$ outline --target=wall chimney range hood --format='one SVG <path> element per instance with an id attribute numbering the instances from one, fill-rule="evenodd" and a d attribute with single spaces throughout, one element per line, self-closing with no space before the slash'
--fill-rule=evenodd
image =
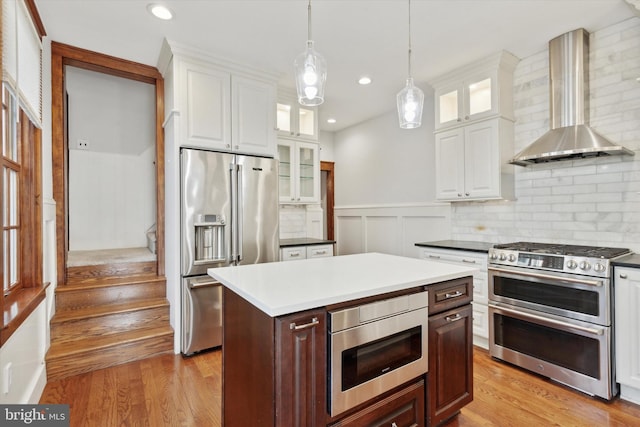
<path id="1" fill-rule="evenodd" d="M 616 144 L 599 134 L 588 125 L 589 117 L 589 75 L 588 71 L 589 59 L 589 33 L 583 29 L 578 29 L 552 39 L 549 43 L 549 63 L 551 130 L 546 133 L 514 157 L 509 163 L 526 167 L 531 164 L 580 158 L 613 155 L 634 155 L 633 151 Z"/>

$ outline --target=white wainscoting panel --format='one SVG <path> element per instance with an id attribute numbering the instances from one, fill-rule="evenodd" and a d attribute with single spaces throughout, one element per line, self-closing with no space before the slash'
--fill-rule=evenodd
<path id="1" fill-rule="evenodd" d="M 334 207 L 336 251 L 337 255 L 344 255 L 357 253 L 376 252 L 413 257 L 419 257 L 419 253 L 415 243 L 420 242 L 449 239 L 451 231 L 451 210 L 449 204 L 434 204 L 404 205 L 352 206 Z"/>

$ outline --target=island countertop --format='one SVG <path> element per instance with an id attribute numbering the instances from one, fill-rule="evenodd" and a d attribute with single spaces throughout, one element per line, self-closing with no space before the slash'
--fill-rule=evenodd
<path id="1" fill-rule="evenodd" d="M 372 296 L 472 275 L 476 269 L 426 260 L 376 253 L 366 253 L 302 260 L 291 262 L 278 262 L 208 269 L 208 274 L 271 317 L 275 317 L 300 311 Z"/>

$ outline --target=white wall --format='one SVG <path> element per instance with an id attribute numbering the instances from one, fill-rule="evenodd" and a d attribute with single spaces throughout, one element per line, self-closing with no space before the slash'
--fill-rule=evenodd
<path id="1" fill-rule="evenodd" d="M 625 247 L 640 253 L 640 83 L 636 80 L 640 75 L 640 17 L 631 19 L 593 33 L 590 39 L 590 122 L 594 129 L 611 140 L 637 152 L 634 157 L 616 157 L 567 161 L 515 168 L 516 202 L 453 203 L 452 237 L 457 239 L 505 242 L 520 240 Z M 514 77 L 515 137 L 515 153 L 520 151 L 549 129 L 548 54 L 546 50 L 521 60 L 516 69 Z"/>
<path id="2" fill-rule="evenodd" d="M 155 178 L 155 128 L 154 115 L 148 113 L 155 111 L 155 90 L 153 85 L 71 67 L 65 67 L 69 111 L 69 250 L 88 250 L 147 246 L 146 232 L 155 222 L 156 217 Z M 78 147 L 79 141 L 86 141 L 89 148 L 82 150 Z"/>
<path id="3" fill-rule="evenodd" d="M 432 202 L 434 198 L 434 142 L 433 131 L 434 127 L 433 96 L 432 92 L 423 87 L 425 91 L 425 101 L 422 126 L 418 129 L 404 130 L 399 128 L 396 110 L 336 133 L 334 141 L 335 171 L 335 203 L 337 207 L 359 205 L 382 205 L 402 203 L 419 203 Z M 391 101 L 389 106 L 393 108 L 395 104 Z"/>

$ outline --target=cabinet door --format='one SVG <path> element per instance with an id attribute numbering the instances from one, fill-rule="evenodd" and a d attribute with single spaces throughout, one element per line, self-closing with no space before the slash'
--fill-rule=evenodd
<path id="1" fill-rule="evenodd" d="M 615 288 L 616 361 L 617 381 L 626 386 L 632 387 L 640 392 L 640 312 L 638 308 L 640 304 L 640 269 L 616 267 L 614 276 Z"/>
<path id="2" fill-rule="evenodd" d="M 277 124 L 278 136 L 285 138 L 300 139 L 314 141 L 318 141 L 318 122 L 317 109 L 314 107 L 302 107 L 294 100 L 280 101 L 277 104 Z"/>
<path id="3" fill-rule="evenodd" d="M 436 198 L 439 200 L 458 200 L 464 196 L 464 131 L 460 127 L 446 132 L 437 133 L 435 137 L 436 173 Z"/>
<path id="4" fill-rule="evenodd" d="M 464 197 L 473 199 L 494 198 L 500 198 L 500 173 L 499 132 L 497 120 L 489 120 L 465 126 L 464 131 Z"/>
<path id="5" fill-rule="evenodd" d="M 462 95 L 463 91 L 460 83 L 450 85 L 441 87 L 436 89 L 435 94 L 435 128 L 439 129 L 461 123 L 464 112 L 463 111 L 463 107 L 464 103 L 462 99 Z"/>
<path id="6" fill-rule="evenodd" d="M 184 62 L 182 69 L 183 73 L 184 95 L 181 113 L 185 115 L 182 145 L 201 148 L 231 151 L 231 124 L 230 93 L 231 77 L 229 73 L 192 63 Z"/>
<path id="7" fill-rule="evenodd" d="M 276 370 L 276 426 L 288 427 L 297 426 L 319 427 L 325 425 L 326 407 L 326 314 L 324 310 L 312 310 L 281 317 L 276 319 L 276 358 L 275 362 Z"/>
<path id="8" fill-rule="evenodd" d="M 296 181 L 297 183 L 295 160 L 295 143 L 290 141 L 280 140 L 278 144 L 279 176 L 279 199 L 281 203 L 291 203 L 295 202 L 297 192 Z"/>
<path id="9" fill-rule="evenodd" d="M 275 156 L 276 139 L 275 130 L 275 89 L 273 85 L 259 81 L 233 75 L 232 80 L 232 132 L 233 150 L 238 152 L 270 156 Z"/>
<path id="10" fill-rule="evenodd" d="M 428 410 L 429 425 L 434 426 L 454 415 L 465 405 L 473 400 L 472 330 L 471 305 L 467 305 L 429 317 L 429 377 Z"/>
<path id="11" fill-rule="evenodd" d="M 464 113 L 463 120 L 469 122 L 497 114 L 496 89 L 496 80 L 493 73 L 489 72 L 485 72 L 479 73 L 465 80 L 463 90 Z"/>
<path id="12" fill-rule="evenodd" d="M 425 425 L 424 407 L 425 405 L 425 392 L 424 381 L 421 380 L 416 383 L 412 384 L 388 397 L 365 408 L 329 426 L 330 427 L 360 427 L 364 426 L 379 427 L 385 426 L 406 427 L 421 427 Z"/>
<path id="13" fill-rule="evenodd" d="M 301 203 L 317 203 L 320 199 L 320 171 L 319 148 L 316 143 L 296 142 L 297 175 L 298 179 L 297 187 L 298 187 L 297 201 Z"/>

